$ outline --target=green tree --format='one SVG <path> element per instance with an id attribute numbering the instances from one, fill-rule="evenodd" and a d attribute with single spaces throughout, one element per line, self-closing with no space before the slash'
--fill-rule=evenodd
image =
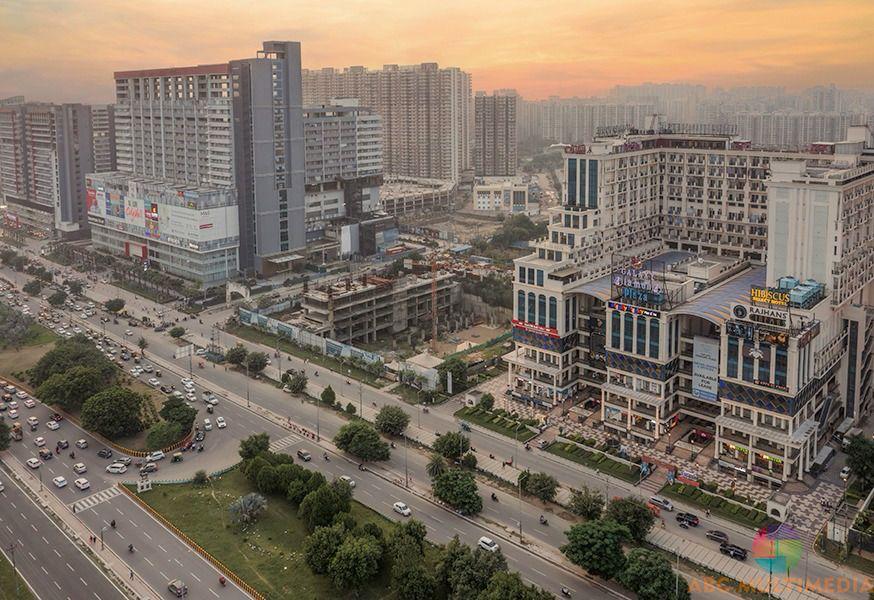
<path id="1" fill-rule="evenodd" d="M 432 480 L 446 472 L 448 468 L 446 460 L 441 454 L 432 451 L 429 461 L 426 466 L 426 472 Z"/>
<path id="2" fill-rule="evenodd" d="M 490 393 L 486 393 L 481 396 L 479 401 L 478 406 L 483 409 L 489 411 L 494 407 L 495 400 L 494 396 Z"/>
<path id="3" fill-rule="evenodd" d="M 870 489 L 874 484 L 874 440 L 868 439 L 862 436 L 853 436 L 846 450 L 847 457 L 847 466 L 849 466 L 861 485 L 862 489 Z"/>
<path id="4" fill-rule="evenodd" d="M 78 335 L 71 338 L 57 342 L 54 348 L 43 356 L 29 372 L 31 384 L 38 387 L 52 375 L 58 373 L 62 373 L 76 366 L 84 366 L 95 369 L 99 372 L 104 383 L 110 382 L 117 372 L 116 367 L 83 336 Z"/>
<path id="5" fill-rule="evenodd" d="M 70 293 L 76 296 L 82 295 L 83 291 L 83 285 L 81 282 L 74 280 L 66 280 L 64 284 L 70 288 Z"/>
<path id="6" fill-rule="evenodd" d="M 608 503 L 604 518 L 612 520 L 623 525 L 628 528 L 633 541 L 642 542 L 653 526 L 655 518 L 652 512 L 644 501 L 633 497 L 618 497 L 613 499 Z"/>
<path id="7" fill-rule="evenodd" d="M 318 489 L 307 494 L 300 503 L 298 514 L 309 531 L 313 531 L 317 527 L 331 525 L 336 514 L 344 511 L 344 500 L 334 487 L 328 484 L 321 484 Z"/>
<path id="8" fill-rule="evenodd" d="M 254 458 L 244 462 L 243 473 L 251 483 L 257 484 L 259 474 L 263 469 L 273 467 L 264 455 L 259 455 Z"/>
<path id="9" fill-rule="evenodd" d="M 142 336 L 140 336 L 137 342 L 137 346 L 141 351 L 142 355 L 145 356 L 145 350 L 148 346 L 149 345 L 147 340 Z"/>
<path id="10" fill-rule="evenodd" d="M 278 485 L 280 490 L 286 493 L 290 484 L 294 481 L 302 480 L 308 472 L 300 465 L 290 464 L 282 464 L 277 467 L 277 471 L 280 481 Z"/>
<path id="11" fill-rule="evenodd" d="M 28 282 L 23 286 L 22 290 L 26 293 L 32 296 L 36 296 L 39 295 L 43 288 L 43 284 L 40 280 L 33 279 Z"/>
<path id="12" fill-rule="evenodd" d="M 360 420 L 356 420 L 342 426 L 334 438 L 334 442 L 337 447 L 365 461 L 371 461 L 388 460 L 390 455 L 389 445 L 381 439 L 377 431 L 367 422 Z"/>
<path id="13" fill-rule="evenodd" d="M 482 499 L 479 494 L 476 482 L 472 473 L 459 469 L 451 469 L 433 479 L 432 484 L 432 489 L 435 496 L 464 515 L 470 515 L 478 513 L 482 510 Z"/>
<path id="14" fill-rule="evenodd" d="M 288 387 L 290 392 L 296 394 L 304 392 L 307 386 L 308 380 L 306 374 L 302 371 L 296 371 L 290 374 L 287 372 L 288 377 L 285 383 Z"/>
<path id="15" fill-rule="evenodd" d="M 36 395 L 45 403 L 55 405 L 67 411 L 78 411 L 81 407 L 84 400 L 99 392 L 105 385 L 105 380 L 98 369 L 89 366 L 77 365 L 59 373 L 55 373 L 48 377 L 36 390 Z"/>
<path id="16" fill-rule="evenodd" d="M 398 600 L 430 600 L 435 597 L 436 585 L 436 580 L 433 574 L 421 560 L 414 557 L 403 556 L 398 558 L 393 562 L 391 570 L 391 586 L 397 596 Z"/>
<path id="17" fill-rule="evenodd" d="M 182 337 L 185 333 L 185 328 L 180 326 L 175 326 L 169 330 L 169 334 L 172 338 L 177 339 Z"/>
<path id="18" fill-rule="evenodd" d="M 30 327 L 33 323 L 33 319 L 17 311 L 0 304 L 0 348 L 13 347 L 17 349 L 30 337 L 31 333 Z"/>
<path id="19" fill-rule="evenodd" d="M 355 406 L 352 402 L 348 402 L 345 408 L 345 411 L 348 415 L 353 416 L 356 414 L 357 410 Z"/>
<path id="20" fill-rule="evenodd" d="M 528 493 L 535 496 L 543 502 L 552 501 L 555 497 L 558 486 L 557 480 L 552 476 L 542 472 L 535 473 L 531 473 L 527 472 L 520 473 L 519 478 L 521 484 L 524 490 Z"/>
<path id="21" fill-rule="evenodd" d="M 263 371 L 267 367 L 269 359 L 265 353 L 261 352 L 250 352 L 246 358 L 246 364 L 250 374 L 257 374 Z"/>
<path id="22" fill-rule="evenodd" d="M 638 600 L 689 600 L 690 596 L 688 584 L 685 578 L 681 576 L 677 577 L 667 559 L 656 552 L 642 548 L 633 548 L 627 556 L 625 570 L 618 576 L 618 581 L 637 595 Z"/>
<path id="23" fill-rule="evenodd" d="M 357 537 L 349 536 L 343 542 L 330 562 L 329 575 L 332 582 L 336 587 L 342 590 L 357 590 L 365 583 L 377 575 L 382 557 L 382 548 L 377 540 L 369 536 Z"/>
<path id="24" fill-rule="evenodd" d="M 114 298 L 106 301 L 104 305 L 105 309 L 110 312 L 117 313 L 123 309 L 125 305 L 125 301 L 120 298 Z"/>
<path id="25" fill-rule="evenodd" d="M 440 382 L 444 390 L 448 392 L 447 373 L 452 373 L 452 390 L 456 392 L 465 388 L 467 379 L 467 364 L 461 357 L 451 357 L 437 367 L 438 373 L 440 378 Z"/>
<path id="26" fill-rule="evenodd" d="M 196 471 L 193 477 L 192 482 L 194 485 L 201 486 L 205 485 L 209 482 L 209 478 L 206 471 L 201 469 Z"/>
<path id="27" fill-rule="evenodd" d="M 230 504 L 228 508 L 234 521 L 244 525 L 254 523 L 266 509 L 267 505 L 267 500 L 261 494 L 255 493 L 250 493 L 236 499 Z"/>
<path id="28" fill-rule="evenodd" d="M 617 578 L 625 568 L 625 557 L 623 551 L 623 543 L 631 541 L 631 535 L 628 528 L 611 520 L 596 519 L 572 526 L 566 533 L 568 543 L 559 548 L 571 562 L 583 567 L 592 573 L 607 579 Z"/>
<path id="29" fill-rule="evenodd" d="M 487 588 L 493 576 L 497 573 L 508 571 L 506 560 L 502 552 L 488 552 L 478 548 L 474 551 L 468 546 L 461 544 L 456 535 L 444 548 L 442 560 L 438 566 L 438 580 L 444 584 L 449 591 L 449 598 L 453 600 L 464 600 L 476 597 Z"/>
<path id="30" fill-rule="evenodd" d="M 16 271 L 20 272 L 24 270 L 26 266 L 28 261 L 26 257 L 17 255 L 12 258 L 8 264 Z"/>
<path id="31" fill-rule="evenodd" d="M 59 290 L 50 295 L 47 300 L 52 307 L 57 307 L 62 306 L 65 302 L 68 296 L 64 291 Z"/>
<path id="32" fill-rule="evenodd" d="M 588 520 L 598 519 L 602 515 L 605 503 L 604 496 L 597 491 L 593 491 L 584 486 L 581 490 L 572 490 L 572 495 L 569 507 L 571 512 Z"/>
<path id="33" fill-rule="evenodd" d="M 10 445 L 11 441 L 11 430 L 9 426 L 5 420 L 0 420 L 0 451 L 8 449 Z"/>
<path id="34" fill-rule="evenodd" d="M 267 496 L 280 491 L 285 491 L 280 489 L 280 478 L 275 467 L 271 466 L 268 466 L 260 470 L 257 476 L 257 486 L 259 491 Z"/>
<path id="35" fill-rule="evenodd" d="M 525 584 L 518 573 L 497 572 L 490 579 L 487 587 L 477 596 L 477 600 L 554 600 L 554 596 L 535 586 Z"/>
<path id="36" fill-rule="evenodd" d="M 244 460 L 252 459 L 260 454 L 268 451 L 270 440 L 268 433 L 260 433 L 251 435 L 240 442 L 239 455 Z"/>
<path id="37" fill-rule="evenodd" d="M 466 468 L 471 469 L 475 469 L 478 463 L 476 455 L 471 452 L 467 452 L 462 458 L 461 461 L 461 465 Z"/>
<path id="38" fill-rule="evenodd" d="M 231 364 L 237 366 L 242 366 L 246 360 L 248 354 L 248 350 L 240 344 L 238 344 L 226 350 L 225 356 L 225 360 Z"/>
<path id="39" fill-rule="evenodd" d="M 327 527 L 318 527 L 305 539 L 304 560 L 309 567 L 315 574 L 324 574 L 328 572 L 331 561 L 346 537 L 346 530 L 342 525 L 337 524 Z"/>
<path id="40" fill-rule="evenodd" d="M 389 545 L 392 549 L 392 553 L 396 556 L 403 554 L 408 554 L 410 549 L 415 549 L 417 555 L 424 556 L 425 544 L 427 530 L 424 524 L 420 521 L 416 519 L 410 519 L 401 523 L 391 531 L 389 539 Z"/>
<path id="41" fill-rule="evenodd" d="M 320 399 L 322 403 L 328 406 L 333 406 L 336 401 L 336 394 L 330 385 L 326 386 L 320 395 Z"/>
<path id="42" fill-rule="evenodd" d="M 180 398 L 171 396 L 164 401 L 158 415 L 166 421 L 178 424 L 181 432 L 187 432 L 191 430 L 198 411 Z"/>
<path id="43" fill-rule="evenodd" d="M 470 449 L 470 445 L 469 438 L 458 432 L 451 431 L 444 433 L 437 438 L 433 444 L 433 449 L 449 460 L 457 460 Z"/>
<path id="44" fill-rule="evenodd" d="M 182 437 L 182 428 L 179 423 L 170 421 L 159 421 L 149 428 L 146 440 L 147 450 L 156 450 L 166 448 L 174 443 Z"/>
<path id="45" fill-rule="evenodd" d="M 375 419 L 375 426 L 377 430 L 384 434 L 389 435 L 399 436 L 404 432 L 410 421 L 410 415 L 399 406 L 391 405 L 384 405 L 379 411 Z"/>
<path id="46" fill-rule="evenodd" d="M 92 396 L 83 403 L 81 414 L 81 424 L 87 430 L 96 432 L 111 440 L 117 439 L 133 435 L 143 430 L 144 424 L 141 415 L 144 399 L 142 395 L 122 387 L 113 386 Z"/>

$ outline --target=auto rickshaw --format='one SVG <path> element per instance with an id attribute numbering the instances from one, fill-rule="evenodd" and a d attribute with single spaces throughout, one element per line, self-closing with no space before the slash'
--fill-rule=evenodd
<path id="1" fill-rule="evenodd" d="M 214 406 L 212 405 L 207 405 L 207 407 L 206 409 L 209 414 L 213 414 L 214 412 Z"/>
<path id="2" fill-rule="evenodd" d="M 162 376 L 162 372 L 159 368 L 158 370 L 155 370 L 154 375 L 155 373 L 155 377 L 160 379 Z"/>
<path id="3" fill-rule="evenodd" d="M 172 457 L 171 462 L 182 462 L 183 460 L 183 454 L 180 452 L 175 452 Z"/>

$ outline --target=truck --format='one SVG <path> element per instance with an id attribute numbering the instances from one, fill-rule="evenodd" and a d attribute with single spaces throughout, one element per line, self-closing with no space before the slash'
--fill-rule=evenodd
<path id="1" fill-rule="evenodd" d="M 11 433 L 13 440 L 20 441 L 23 439 L 23 434 L 21 425 L 19 422 L 15 422 L 11 430 Z"/>
<path id="2" fill-rule="evenodd" d="M 842 450 L 846 451 L 854 437 L 863 435 L 862 429 L 858 428 L 852 428 L 844 434 L 841 442 Z"/>

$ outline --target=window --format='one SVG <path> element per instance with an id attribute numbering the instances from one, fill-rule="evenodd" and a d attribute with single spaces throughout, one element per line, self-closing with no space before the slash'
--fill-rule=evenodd
<path id="1" fill-rule="evenodd" d="M 538 298 L 538 324 L 542 326 L 546 326 L 546 298 L 544 294 L 540 294 Z"/>
<path id="2" fill-rule="evenodd" d="M 771 378 L 770 372 L 771 368 L 770 364 L 771 356 L 771 348 L 769 344 L 760 342 L 759 349 L 763 356 L 759 359 L 758 372 L 758 380 L 764 382 L 770 382 Z"/>
<path id="3" fill-rule="evenodd" d="M 543 270 L 538 269 L 536 272 L 537 281 L 537 285 L 542 287 L 544 284 L 544 274 Z"/>
<path id="4" fill-rule="evenodd" d="M 623 348 L 625 352 L 633 352 L 633 333 L 634 317 L 629 313 L 624 314 L 623 335 Z"/>
<path id="5" fill-rule="evenodd" d="M 553 328 L 557 328 L 557 301 L 555 297 L 549 297 L 549 327 Z"/>
<path id="6" fill-rule="evenodd" d="M 598 162 L 595 160 L 589 160 L 588 165 L 587 203 L 586 204 L 588 208 L 597 208 L 598 167 Z"/>
<path id="7" fill-rule="evenodd" d="M 522 283 L 526 283 L 526 271 L 525 267 L 520 266 L 519 269 L 519 282 Z"/>
<path id="8" fill-rule="evenodd" d="M 642 355 L 646 355 L 646 330 L 647 318 L 644 316 L 639 316 L 637 320 L 636 341 L 636 353 Z"/>
<path id="9" fill-rule="evenodd" d="M 528 268 L 528 272 L 527 281 L 530 284 L 534 284 L 535 280 L 534 269 L 532 268 Z"/>
<path id="10" fill-rule="evenodd" d="M 780 386 L 787 386 L 787 366 L 788 360 L 787 349 L 781 346 L 777 346 L 776 353 L 776 360 L 774 378 L 774 384 Z"/>
<path id="11" fill-rule="evenodd" d="M 618 350 L 620 346 L 620 338 L 621 316 L 618 310 L 613 310 L 611 316 L 611 347 Z"/>
<path id="12" fill-rule="evenodd" d="M 674 323 L 680 319 L 678 319 L 673 322 L 668 321 L 668 346 L 667 346 L 669 356 L 673 351 L 674 345 L 673 341 L 674 333 Z"/>
<path id="13" fill-rule="evenodd" d="M 735 337 L 728 337 L 727 364 L 727 376 L 733 378 L 737 378 L 738 368 L 738 361 L 737 357 L 739 348 L 739 340 Z"/>
<path id="14" fill-rule="evenodd" d="M 659 347 L 660 321 L 657 319 L 650 320 L 649 343 L 649 353 L 651 358 L 659 358 Z"/>
<path id="15" fill-rule="evenodd" d="M 527 321 L 531 323 L 536 323 L 536 312 L 535 296 L 533 292 L 529 292 L 528 295 L 527 317 L 528 315 Z"/>
<path id="16" fill-rule="evenodd" d="M 570 158 L 567 162 L 567 182 L 568 204 L 571 205 L 577 205 L 577 159 Z"/>
<path id="17" fill-rule="evenodd" d="M 525 292 L 519 289 L 517 296 L 517 320 L 521 321 L 525 321 Z"/>
<path id="18" fill-rule="evenodd" d="M 754 347 L 753 343 L 745 340 L 743 349 L 742 366 L 742 377 L 744 381 L 753 382 L 754 380 L 754 360 L 749 354 Z"/>

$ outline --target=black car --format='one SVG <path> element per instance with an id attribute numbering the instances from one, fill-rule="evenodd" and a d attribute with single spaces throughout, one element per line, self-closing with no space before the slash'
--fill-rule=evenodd
<path id="1" fill-rule="evenodd" d="M 717 530 L 708 530 L 706 533 L 706 537 L 711 540 L 719 542 L 721 544 L 729 544 L 729 537 L 725 532 Z"/>
<path id="2" fill-rule="evenodd" d="M 111 449 L 107 448 L 103 448 L 97 452 L 98 457 L 107 459 L 112 457 L 113 453 Z"/>
<path id="3" fill-rule="evenodd" d="M 44 461 L 49 460 L 53 458 L 53 454 L 52 451 L 46 448 L 41 448 L 38 453 L 39 457 Z"/>
<path id="4" fill-rule="evenodd" d="M 66 449 L 70 446 L 69 445 L 67 440 L 61 440 L 57 442 L 57 447 L 60 449 Z"/>
<path id="5" fill-rule="evenodd" d="M 296 454 L 297 454 L 298 458 L 299 458 L 305 462 L 309 462 L 311 459 L 311 454 L 305 450 L 300 449 L 302 450 L 298 450 Z"/>
<path id="6" fill-rule="evenodd" d="M 196 442 L 201 442 L 205 439 L 205 435 L 203 431 L 198 431 L 195 435 L 194 440 Z"/>
<path id="7" fill-rule="evenodd" d="M 695 527 L 699 525 L 700 521 L 697 515 L 690 513 L 683 512 L 679 512 L 676 516 L 676 522 L 684 522 L 690 526 Z"/>
<path id="8" fill-rule="evenodd" d="M 720 544 L 720 552 L 734 559 L 741 561 L 745 561 L 747 557 L 747 551 L 744 549 L 736 545 L 727 543 Z"/>

